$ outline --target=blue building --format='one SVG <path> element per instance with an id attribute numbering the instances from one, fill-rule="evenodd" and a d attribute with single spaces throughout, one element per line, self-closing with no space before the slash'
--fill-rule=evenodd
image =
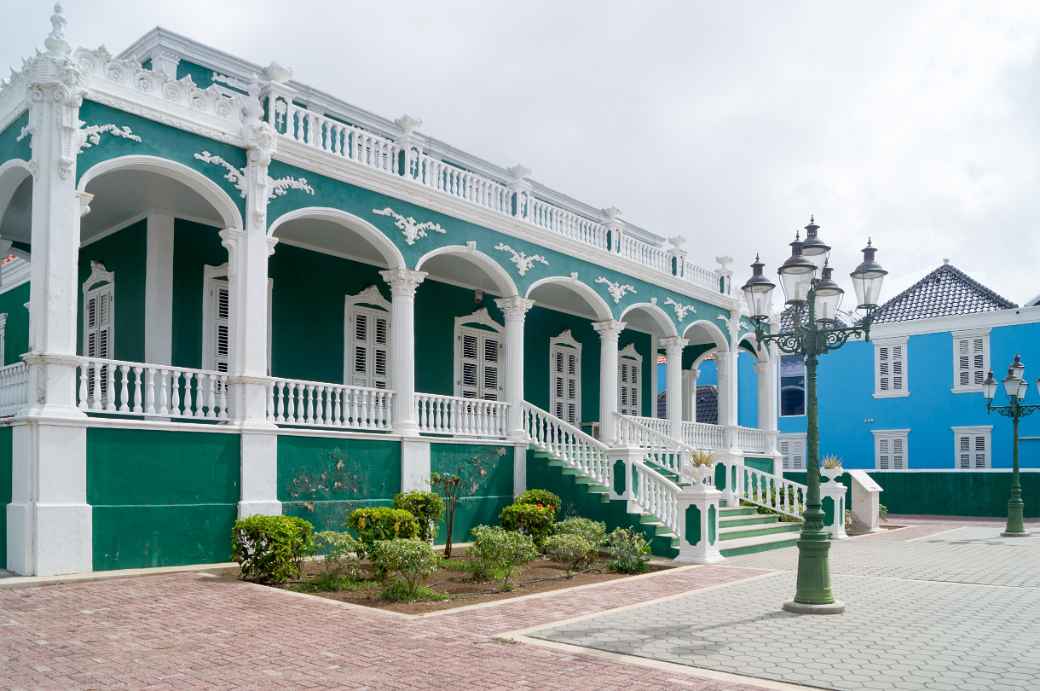
<path id="1" fill-rule="evenodd" d="M 821 454 L 839 455 L 845 467 L 883 471 L 988 471 L 1012 466 L 1011 423 L 995 414 L 987 414 L 981 385 L 990 369 L 1001 380 L 1015 354 L 1021 354 L 1028 373 L 1040 374 L 1040 307 L 1033 302 L 1021 308 L 992 291 L 946 261 L 919 281 L 880 307 L 868 342 L 852 342 L 822 358 L 818 382 Z M 785 470 L 796 471 L 805 467 L 805 371 L 800 356 L 784 356 L 780 362 L 779 443 Z M 1040 416 L 1021 420 L 1021 466 L 1040 468 Z M 1039 400 L 1033 385 L 1025 400 Z M 1002 391 L 998 391 L 996 403 L 1004 402 Z"/>

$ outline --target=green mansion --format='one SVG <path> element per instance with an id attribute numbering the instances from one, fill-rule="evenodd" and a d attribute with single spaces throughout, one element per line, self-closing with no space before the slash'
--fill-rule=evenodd
<path id="1" fill-rule="evenodd" d="M 292 513 L 325 528 L 339 528 L 350 507 L 388 502 L 397 491 L 429 487 L 432 473 L 458 473 L 467 481 L 455 534 L 497 519 L 498 511 L 528 486 L 560 492 L 568 511 L 647 530 L 657 553 L 696 563 L 738 551 L 791 543 L 798 535 L 784 527 L 741 532 L 739 519 L 724 520 L 744 499 L 798 517 L 802 487 L 782 477 L 776 434 L 777 357 L 756 347 L 724 257 L 705 269 L 680 241 L 640 228 L 614 208 L 598 209 L 539 184 L 523 166 L 500 167 L 427 135 L 413 116 L 388 120 L 298 82 L 280 65 L 258 66 L 159 28 L 117 55 L 69 45 L 59 7 L 42 51 L 24 61 L 0 87 L 0 237 L 7 248 L 0 276 L 0 566 L 17 573 L 43 575 L 228 560 L 230 526 L 239 515 Z M 718 371 L 718 425 L 695 421 L 691 373 L 710 358 Z M 759 429 L 737 425 L 738 359 L 754 361 Z M 656 362 L 667 359 L 666 415 L 658 418 Z M 692 464 L 695 450 L 715 452 L 713 467 Z"/>

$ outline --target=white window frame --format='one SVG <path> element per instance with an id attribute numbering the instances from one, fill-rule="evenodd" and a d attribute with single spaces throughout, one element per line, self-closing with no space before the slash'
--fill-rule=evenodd
<path id="1" fill-rule="evenodd" d="M 643 356 L 636 350 L 634 343 L 630 343 L 618 352 L 618 393 L 617 410 L 622 414 L 638 417 L 642 417 Z M 633 383 L 625 383 L 623 375 L 623 371 L 625 364 L 636 373 L 637 382 Z M 628 405 L 623 403 L 624 394 L 626 389 L 630 390 Z M 634 393 L 635 403 L 631 402 Z"/>
<path id="2" fill-rule="evenodd" d="M 358 314 L 364 314 L 370 317 L 385 318 L 387 326 L 387 332 L 385 348 L 386 354 L 386 373 L 381 378 L 372 371 L 365 372 L 369 387 L 392 389 L 390 361 L 391 304 L 382 294 L 376 285 L 372 285 L 354 295 L 345 295 L 344 322 L 344 358 L 343 381 L 345 385 L 359 385 L 354 383 L 355 373 L 353 369 L 356 343 L 354 321 Z M 366 365 L 370 371 L 374 365 L 375 359 L 374 355 L 366 359 Z M 382 386 L 378 386 L 381 380 Z"/>
<path id="3" fill-rule="evenodd" d="M 202 356 L 201 369 L 215 371 L 216 367 L 215 339 L 211 324 L 216 318 L 216 305 L 212 289 L 215 281 L 220 280 L 228 281 L 229 295 L 229 339 L 228 366 L 230 372 L 232 341 L 231 326 L 232 312 L 232 299 L 228 263 L 217 266 L 211 265 L 204 265 L 202 325 Z M 267 313 L 267 372 L 270 376 L 271 368 L 272 346 L 272 313 L 273 279 L 268 278 Z"/>
<path id="4" fill-rule="evenodd" d="M 495 401 L 504 401 L 505 397 L 504 387 L 506 362 L 504 327 L 492 318 L 485 307 L 467 316 L 456 317 L 454 321 L 454 337 L 455 341 L 453 374 L 455 383 L 454 392 L 455 397 L 464 397 L 462 377 L 463 373 L 463 338 L 467 333 L 484 339 L 493 334 L 498 344 L 497 367 L 498 371 Z M 485 390 L 483 365 L 477 375 L 479 390 Z M 474 328 L 470 325 L 482 326 L 487 328 Z M 478 362 L 485 361 L 482 354 Z M 481 399 L 488 400 L 484 395 Z"/>
<path id="5" fill-rule="evenodd" d="M 907 428 L 901 429 L 887 429 L 871 430 L 874 437 L 874 469 L 888 471 L 905 471 L 910 468 L 909 459 L 909 434 L 911 430 Z M 901 468 L 892 467 L 882 468 L 880 459 L 881 455 L 882 441 L 888 441 L 890 448 L 888 454 L 892 455 L 893 451 L 891 449 L 892 442 L 897 439 L 902 441 L 903 445 L 903 462 Z"/>
<path id="6" fill-rule="evenodd" d="M 974 393 L 982 391 L 982 382 L 990 368 L 990 342 L 989 338 L 990 328 L 951 332 L 952 340 L 952 363 L 953 385 L 951 389 L 952 393 Z M 962 341 L 969 341 L 969 366 L 967 370 L 969 379 L 969 384 L 965 385 L 960 384 L 960 349 Z M 980 338 L 982 342 L 982 364 L 981 368 L 974 367 L 971 361 L 971 342 Z"/>
<path id="7" fill-rule="evenodd" d="M 783 433 L 778 435 L 777 442 L 777 447 L 782 455 L 782 471 L 801 471 L 806 469 L 807 441 L 807 433 Z M 796 444 L 801 451 L 800 455 L 800 464 L 795 464 L 791 456 L 790 449 L 790 444 Z M 788 445 L 788 452 L 784 453 L 784 444 Z"/>
<path id="8" fill-rule="evenodd" d="M 558 404 L 569 403 L 569 397 L 565 397 L 562 401 L 557 394 L 555 361 L 558 354 L 564 357 L 570 354 L 574 354 L 576 363 L 575 380 L 575 412 L 573 425 L 580 426 L 582 418 L 582 386 L 582 345 L 573 336 L 571 330 L 567 329 L 549 340 L 549 380 L 550 400 L 549 411 L 555 416 L 566 421 L 566 416 L 557 416 L 556 413 Z"/>
<path id="9" fill-rule="evenodd" d="M 951 427 L 954 437 L 953 441 L 954 451 L 954 470 L 969 472 L 975 470 L 988 469 L 992 467 L 992 425 L 977 425 L 973 426 L 955 426 Z M 961 451 L 960 447 L 962 438 L 969 438 L 969 445 L 973 444 L 978 437 L 984 437 L 984 467 L 972 464 L 968 467 L 962 467 L 960 463 Z M 973 456 L 977 451 L 969 448 L 968 453 Z"/>
<path id="10" fill-rule="evenodd" d="M 908 376 L 908 337 L 880 339 L 874 341 L 874 379 L 875 385 L 873 398 L 884 398 L 905 397 L 910 395 Z M 900 369 L 901 386 L 896 387 L 894 379 L 897 375 L 895 369 Z M 899 349 L 901 356 L 895 357 L 894 349 Z M 881 372 L 887 365 L 888 373 Z"/>
<path id="11" fill-rule="evenodd" d="M 83 303 L 82 349 L 85 356 L 106 359 L 114 359 L 115 345 L 115 275 L 113 271 L 108 271 L 102 263 L 97 261 L 91 261 L 91 273 L 82 285 Z M 106 294 L 108 295 L 109 307 L 108 344 L 109 353 L 91 355 L 88 351 L 89 336 L 90 330 L 88 315 L 88 300 Z"/>
<path id="12" fill-rule="evenodd" d="M 783 385 L 782 380 L 783 378 L 782 357 L 798 357 L 781 355 L 776 367 L 777 377 L 777 405 L 778 417 L 791 418 L 805 417 L 807 410 L 807 375 L 804 360 L 802 362 L 803 376 L 803 413 L 799 414 L 783 414 Z"/>

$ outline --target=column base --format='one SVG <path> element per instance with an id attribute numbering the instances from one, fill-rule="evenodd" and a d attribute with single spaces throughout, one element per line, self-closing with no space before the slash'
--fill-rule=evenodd
<path id="1" fill-rule="evenodd" d="M 419 430 L 416 422 L 408 422 L 407 421 L 398 423 L 393 426 L 393 433 L 405 437 L 419 437 Z"/>
<path id="2" fill-rule="evenodd" d="M 277 434 L 272 430 L 264 428 L 247 427 L 242 429 L 240 437 L 240 500 L 238 504 L 238 517 L 244 518 L 254 515 L 281 515 L 282 511 L 281 503 L 278 499 L 277 464 Z"/>
<path id="3" fill-rule="evenodd" d="M 685 550 L 681 547 L 680 552 L 675 559 L 676 562 L 686 564 L 708 564 L 717 563 L 725 560 L 717 548 L 710 547 L 703 551 L 693 548 L 689 550 Z"/>
<path id="4" fill-rule="evenodd" d="M 256 515 L 269 515 L 276 516 L 282 514 L 282 502 L 274 500 L 256 500 L 254 501 L 240 501 L 238 504 L 238 518 L 245 518 Z"/>
<path id="5" fill-rule="evenodd" d="M 1000 534 L 1001 537 L 1028 537 L 1032 534 L 1028 531 L 1016 532 L 1009 532 L 1005 531 Z"/>
<path id="6" fill-rule="evenodd" d="M 429 441 L 424 439 L 403 439 L 401 443 L 401 490 L 405 492 L 410 491 L 429 491 L 431 487 L 431 446 Z"/>
<path id="7" fill-rule="evenodd" d="M 819 615 L 832 614 L 839 614 L 845 612 L 845 607 L 844 603 L 838 601 L 828 604 L 809 604 L 797 602 L 792 600 L 784 603 L 782 607 L 783 611 L 799 614 L 815 614 Z"/>
<path id="8" fill-rule="evenodd" d="M 7 525 L 7 569 L 21 575 L 52 576 L 92 571 L 92 507 L 85 504 L 61 504 L 11 503 L 6 507 Z"/>

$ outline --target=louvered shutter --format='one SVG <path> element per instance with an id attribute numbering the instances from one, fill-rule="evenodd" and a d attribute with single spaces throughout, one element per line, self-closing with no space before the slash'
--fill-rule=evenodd
<path id="1" fill-rule="evenodd" d="M 85 324 L 84 351 L 87 357 L 103 359 L 113 359 L 113 339 L 114 309 L 113 301 L 114 287 L 111 282 L 102 286 L 88 290 L 84 297 Z M 95 382 L 99 382 L 102 399 L 107 393 L 108 381 L 108 365 L 102 365 L 98 373 L 93 366 L 88 367 L 88 396 L 95 398 Z"/>
<path id="2" fill-rule="evenodd" d="M 385 312 L 369 308 L 354 307 L 351 316 L 351 370 L 350 385 L 380 388 L 389 388 L 388 362 L 389 352 L 389 319 Z"/>
<path id="3" fill-rule="evenodd" d="M 625 415 L 642 416 L 641 403 L 641 357 L 630 352 L 623 352 L 619 354 L 618 365 L 618 411 Z"/>
<path id="4" fill-rule="evenodd" d="M 804 437 L 792 436 L 786 437 L 782 435 L 778 440 L 778 448 L 782 457 L 782 466 L 784 470 L 804 470 L 804 465 L 805 443 Z"/>
<path id="5" fill-rule="evenodd" d="M 907 436 L 905 432 L 895 432 L 897 433 L 878 434 L 876 441 L 876 467 L 880 470 L 905 470 L 907 466 Z"/>
<path id="6" fill-rule="evenodd" d="M 981 433 L 959 433 L 957 436 L 958 452 L 957 456 L 958 468 L 969 470 L 989 467 L 988 457 L 989 435 Z"/>
<path id="7" fill-rule="evenodd" d="M 214 368 L 220 372 L 229 372 L 230 346 L 230 290 L 227 282 L 218 280 L 214 289 L 215 311 L 215 321 L 213 325 L 214 333 Z"/>
<path id="8" fill-rule="evenodd" d="M 501 347 L 501 338 L 497 334 L 474 329 L 462 328 L 459 335 L 460 363 L 461 372 L 457 373 L 460 395 L 467 398 L 479 398 L 487 400 L 499 400 L 501 396 L 500 389 Z"/>
<path id="9" fill-rule="evenodd" d="M 891 347 L 887 346 L 880 346 L 878 349 L 878 391 L 883 393 L 891 390 L 891 365 L 890 361 L 891 353 Z"/>
<path id="10" fill-rule="evenodd" d="M 551 411 L 555 416 L 575 426 L 580 423 L 580 354 L 572 339 L 562 337 L 550 340 Z"/>
<path id="11" fill-rule="evenodd" d="M 904 391 L 904 357 L 905 347 L 902 345 L 893 345 L 891 348 L 891 373 L 892 377 L 891 384 L 892 391 Z"/>
<path id="12" fill-rule="evenodd" d="M 956 382 L 959 387 L 981 386 L 985 378 L 986 346 L 986 336 L 970 336 L 956 339 L 957 357 L 956 361 L 957 365 Z"/>

